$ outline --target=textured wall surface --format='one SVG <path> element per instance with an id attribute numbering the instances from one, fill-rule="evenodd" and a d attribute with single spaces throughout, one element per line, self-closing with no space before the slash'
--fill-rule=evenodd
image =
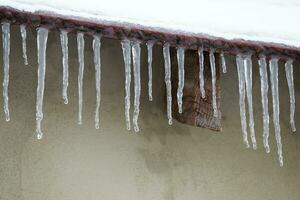
<path id="1" fill-rule="evenodd" d="M 43 130 L 45 134 L 43 140 L 37 141 L 34 136 L 35 112 L 35 96 L 37 73 L 35 32 L 30 30 L 28 44 L 29 67 L 23 65 L 20 34 L 17 28 L 13 28 L 11 50 L 10 98 L 11 122 L 6 123 L 3 112 L 0 113 L 0 200 L 93 200 L 97 199 L 112 200 L 154 200 L 197 200 L 201 199 L 212 200 L 218 199 L 229 200 L 283 199 L 298 200 L 300 196 L 300 84 L 300 66 L 298 62 L 295 67 L 296 105 L 296 122 L 298 133 L 293 135 L 289 128 L 289 99 L 283 64 L 280 62 L 280 86 L 281 124 L 285 165 L 280 169 L 277 159 L 275 140 L 271 121 L 270 138 L 271 154 L 267 155 L 264 151 L 262 143 L 262 123 L 260 87 L 257 65 L 254 66 L 254 93 L 255 125 L 259 147 L 257 151 L 245 149 L 241 139 L 238 99 L 237 73 L 233 56 L 228 58 L 228 74 L 221 76 L 223 132 L 215 132 L 182 124 L 175 121 L 173 126 L 168 125 L 165 111 L 163 62 L 161 47 L 154 47 L 154 78 L 153 83 L 154 101 L 149 103 L 147 95 L 147 62 L 145 47 L 142 52 L 142 88 L 141 110 L 139 122 L 142 131 L 138 134 L 125 131 L 124 108 L 124 72 L 121 48 L 117 41 L 103 40 L 102 57 L 102 82 L 101 127 L 99 131 L 94 129 L 95 86 L 94 81 L 94 70 L 92 61 L 91 38 L 86 39 L 86 65 L 84 79 L 84 101 L 83 126 L 77 126 L 77 76 L 78 66 L 77 62 L 76 39 L 73 34 L 69 39 L 70 45 L 70 72 L 69 105 L 64 105 L 61 96 L 62 74 L 61 53 L 58 33 L 50 33 L 48 43 Z"/>

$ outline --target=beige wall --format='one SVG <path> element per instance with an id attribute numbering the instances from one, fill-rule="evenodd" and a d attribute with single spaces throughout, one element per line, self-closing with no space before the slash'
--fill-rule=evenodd
<path id="1" fill-rule="evenodd" d="M 34 138 L 36 73 L 36 43 L 34 31 L 29 33 L 28 50 L 30 67 L 23 65 L 19 32 L 15 27 L 12 32 L 11 57 L 10 102 L 11 122 L 5 123 L 3 112 L 0 112 L 0 200 L 97 200 L 141 200 L 172 200 L 178 199 L 185 200 L 214 199 L 230 200 L 283 199 L 296 200 L 300 199 L 300 138 L 299 133 L 292 135 L 289 131 L 289 111 L 288 94 L 283 65 L 280 65 L 280 81 L 281 123 L 285 166 L 280 169 L 277 159 L 273 128 L 271 128 L 271 154 L 267 155 L 262 147 L 262 119 L 260 99 L 260 86 L 257 65 L 254 66 L 254 93 L 255 125 L 259 145 L 257 151 L 245 149 L 241 139 L 237 85 L 237 77 L 233 56 L 228 59 L 228 74 L 222 76 L 222 97 L 223 131 L 219 133 L 174 122 L 173 126 L 168 126 L 164 106 L 163 61 L 160 47 L 154 47 L 154 102 L 147 101 L 147 77 L 145 47 L 142 52 L 142 89 L 141 110 L 139 122 L 142 131 L 138 134 L 126 131 L 124 121 L 124 75 L 122 53 L 118 41 L 103 40 L 102 57 L 102 78 L 101 129 L 95 131 L 93 119 L 95 100 L 94 71 L 92 62 L 91 39 L 86 39 L 84 87 L 84 99 L 83 126 L 77 126 L 77 64 L 76 39 L 73 34 L 70 38 L 70 72 L 69 105 L 64 105 L 61 96 L 62 69 L 58 35 L 53 33 L 49 35 L 47 54 L 47 73 L 46 80 L 43 129 L 45 134 L 44 140 L 38 141 Z M 296 114 L 300 113 L 300 64 L 295 65 L 295 78 L 297 106 Z M 297 129 L 300 130 L 300 116 L 296 116 Z"/>

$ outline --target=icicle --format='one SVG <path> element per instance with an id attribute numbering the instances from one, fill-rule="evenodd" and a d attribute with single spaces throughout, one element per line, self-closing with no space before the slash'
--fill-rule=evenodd
<path id="1" fill-rule="evenodd" d="M 45 78 L 46 66 L 46 50 L 48 34 L 48 29 L 39 27 L 41 28 L 38 28 L 37 42 L 38 56 L 38 82 L 37 89 L 36 110 L 36 127 L 37 139 L 41 139 L 43 135 L 41 128 L 41 123 L 43 119 L 43 107 L 44 87 Z"/>
<path id="2" fill-rule="evenodd" d="M 201 96 L 203 98 L 205 98 L 205 94 L 204 81 L 204 62 L 203 47 L 201 47 L 198 49 L 199 63 L 199 84 Z"/>
<path id="3" fill-rule="evenodd" d="M 292 132 L 296 132 L 295 119 L 294 121 L 295 109 L 295 99 L 294 88 L 293 71 L 293 60 L 289 59 L 285 64 L 285 69 L 286 77 L 288 85 L 290 98 L 290 121 Z"/>
<path id="4" fill-rule="evenodd" d="M 171 85 L 171 69 L 170 52 L 170 45 L 169 43 L 165 43 L 163 47 L 164 64 L 165 68 L 165 80 L 167 95 L 167 113 L 169 124 L 170 125 L 172 125 L 172 102 Z"/>
<path id="5" fill-rule="evenodd" d="M 78 97 L 79 105 L 78 120 L 78 124 L 82 124 L 82 116 L 83 98 L 83 83 L 84 65 L 84 33 L 80 32 L 78 32 L 77 35 L 77 39 L 78 57 L 79 66 L 78 75 Z"/>
<path id="6" fill-rule="evenodd" d="M 247 99 L 248 105 L 249 121 L 250 135 L 252 143 L 253 149 L 257 149 L 257 145 L 255 136 L 254 121 L 253 112 L 252 93 L 252 64 L 251 55 L 246 55 L 244 59 L 245 77 Z"/>
<path id="7" fill-rule="evenodd" d="M 270 153 L 270 149 L 268 141 L 269 135 L 269 120 L 268 101 L 268 79 L 267 68 L 266 57 L 263 55 L 261 55 L 258 62 L 259 63 L 259 67 L 261 86 L 261 95 L 262 101 L 263 119 L 263 143 L 267 153 Z"/>
<path id="8" fill-rule="evenodd" d="M 243 141 L 245 144 L 247 148 L 249 148 L 249 144 L 248 140 L 247 131 L 246 113 L 245 100 L 245 84 L 244 65 L 242 57 L 238 54 L 236 57 L 236 64 L 238 73 L 239 89 L 239 101 L 240 111 L 241 125 L 242 129 Z"/>
<path id="9" fill-rule="evenodd" d="M 21 26 L 20 24 L 20 31 L 22 39 L 22 48 L 23 54 L 24 64 L 27 65 L 28 65 L 27 53 L 26 40 L 27 36 L 26 29 L 26 25 L 22 24 Z"/>
<path id="10" fill-rule="evenodd" d="M 61 44 L 63 59 L 62 58 L 63 70 L 63 83 L 62 96 L 65 104 L 68 104 L 68 98 L 67 91 L 69 83 L 68 80 L 69 75 L 68 66 L 68 32 L 64 30 L 61 30 L 60 35 Z"/>
<path id="11" fill-rule="evenodd" d="M 218 117 L 217 103 L 216 100 L 216 71 L 215 62 L 214 51 L 211 49 L 209 53 L 210 61 L 211 70 L 212 80 L 212 97 L 213 113 L 214 117 Z"/>
<path id="12" fill-rule="evenodd" d="M 223 50 L 220 54 L 221 60 L 222 69 L 223 73 L 227 73 L 226 63 L 225 58 Z"/>
<path id="13" fill-rule="evenodd" d="M 125 117 L 127 130 L 129 130 L 131 129 L 130 120 L 130 112 L 129 114 L 130 108 L 130 93 L 131 75 L 131 45 L 129 40 L 126 39 L 121 42 L 123 53 L 124 62 L 125 66 Z"/>
<path id="14" fill-rule="evenodd" d="M 95 128 L 98 129 L 99 129 L 99 115 L 101 96 L 101 59 L 100 55 L 101 41 L 101 36 L 99 35 L 94 35 L 93 38 L 93 45 L 94 57 L 95 73 L 96 91 L 96 100 L 95 119 Z"/>
<path id="15" fill-rule="evenodd" d="M 2 32 L 3 50 L 3 56 L 4 70 L 3 89 L 3 97 L 4 103 L 3 108 L 4 106 L 4 112 L 6 117 L 6 121 L 10 121 L 9 102 L 8 90 L 9 82 L 9 65 L 10 47 L 10 24 L 6 22 L 5 21 L 2 25 Z"/>
<path id="16" fill-rule="evenodd" d="M 177 50 L 178 69 L 178 86 L 177 93 L 178 111 L 180 113 L 182 113 L 182 101 L 184 85 L 184 56 L 185 58 L 184 52 L 185 52 L 184 48 L 180 47 Z"/>
<path id="17" fill-rule="evenodd" d="M 139 132 L 138 120 L 140 109 L 139 110 L 140 102 L 141 85 L 140 80 L 140 53 L 141 55 L 140 43 L 135 41 L 132 45 L 132 52 L 133 62 L 134 80 L 134 90 L 135 94 L 134 99 L 134 103 L 133 122 L 134 130 L 135 132 Z"/>
<path id="18" fill-rule="evenodd" d="M 152 101 L 153 100 L 152 91 L 152 53 L 154 42 L 150 41 L 147 42 L 148 58 L 148 91 L 149 101 Z"/>
<path id="19" fill-rule="evenodd" d="M 270 74 L 271 83 L 273 107 L 273 120 L 275 132 L 275 136 L 278 150 L 277 149 L 278 154 L 278 158 L 280 163 L 280 166 L 283 166 L 283 160 L 282 149 L 281 136 L 280 132 L 281 132 L 280 126 L 279 115 L 280 112 L 279 107 L 279 101 L 278 82 L 278 58 L 271 58 L 269 62 Z"/>

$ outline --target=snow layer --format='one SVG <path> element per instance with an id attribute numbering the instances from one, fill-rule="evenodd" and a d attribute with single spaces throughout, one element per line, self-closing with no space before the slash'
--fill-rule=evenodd
<path id="1" fill-rule="evenodd" d="M 228 39 L 240 39 L 273 43 L 283 44 L 300 48 L 300 28 L 296 28 L 300 21 L 300 2 L 297 0 L 254 0 L 250 1 L 244 0 L 188 0 L 184 1 L 178 0 L 153 0 L 149 1 L 143 0 L 73 0 L 4 0 L 0 0 L 0 6 L 9 6 L 18 9 L 31 12 L 42 12 L 51 13 L 57 15 L 62 15 L 68 18 L 78 18 L 89 21 L 113 24 L 125 24 L 128 26 L 139 26 L 164 32 L 175 32 L 183 35 L 203 35 Z"/>

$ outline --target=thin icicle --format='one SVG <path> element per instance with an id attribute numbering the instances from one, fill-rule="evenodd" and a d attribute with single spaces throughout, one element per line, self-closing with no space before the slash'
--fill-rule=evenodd
<path id="1" fill-rule="evenodd" d="M 148 91 L 149 101 L 152 101 L 153 100 L 152 91 L 152 53 L 154 42 L 150 41 L 147 42 L 148 59 Z"/>
<path id="2" fill-rule="evenodd" d="M 9 66 L 10 46 L 10 23 L 4 22 L 2 25 L 2 33 L 3 51 L 3 57 L 4 69 L 3 88 L 3 99 L 4 103 L 3 108 L 4 106 L 4 112 L 6 117 L 6 121 L 10 121 L 9 102 L 8 90 L 9 82 Z"/>
<path id="3" fill-rule="evenodd" d="M 129 40 L 126 39 L 121 42 L 123 53 L 124 62 L 125 66 L 125 114 L 126 126 L 127 130 L 129 130 L 131 129 L 130 118 L 130 93 L 131 75 L 131 44 Z"/>
<path id="4" fill-rule="evenodd" d="M 244 59 L 245 77 L 246 89 L 246 93 L 248 105 L 249 123 L 250 133 L 253 149 L 257 149 L 257 145 L 255 136 L 254 121 L 253 112 L 252 87 L 252 64 L 251 55 L 246 55 Z"/>
<path id="5" fill-rule="evenodd" d="M 203 47 L 201 47 L 198 49 L 199 63 L 199 84 L 201 96 L 203 98 L 205 98 L 205 94 L 204 81 L 204 62 Z"/>
<path id="6" fill-rule="evenodd" d="M 280 166 L 283 166 L 282 144 L 281 141 L 281 133 L 279 117 L 280 112 L 279 107 L 279 101 L 278 82 L 278 58 L 271 58 L 269 62 L 270 74 L 271 83 L 273 107 L 273 120 L 275 132 L 275 136 L 278 150 L 277 150 Z"/>
<path id="7" fill-rule="evenodd" d="M 185 50 L 185 49 L 181 47 L 180 46 L 177 50 L 178 69 L 178 86 L 177 93 L 178 111 L 180 113 L 182 113 L 182 101 L 184 85 L 184 73 L 185 75 L 184 68 L 184 60 L 185 54 L 184 56 Z"/>
<path id="8" fill-rule="evenodd" d="M 43 107 L 44 87 L 45 80 L 46 64 L 46 52 L 48 33 L 48 29 L 40 27 L 41 28 L 38 28 L 37 42 L 38 56 L 38 82 L 37 89 L 36 110 L 36 129 L 37 139 L 42 139 L 43 135 L 41 128 L 41 123 L 43 119 Z"/>
<path id="9" fill-rule="evenodd" d="M 215 60 L 214 51 L 211 49 L 209 53 L 210 61 L 211 72 L 212 78 L 212 99 L 213 113 L 214 117 L 218 117 L 218 113 L 216 97 L 216 71 Z"/>
<path id="10" fill-rule="evenodd" d="M 93 38 L 93 46 L 94 58 L 95 72 L 96 96 L 96 100 L 95 119 L 95 128 L 98 129 L 99 129 L 99 115 L 101 96 L 101 58 L 100 54 L 101 44 L 101 36 L 99 35 L 94 35 Z"/>
<path id="11" fill-rule="evenodd" d="M 77 35 L 77 41 L 78 59 L 79 66 L 78 75 L 78 101 L 79 105 L 78 116 L 78 124 L 81 125 L 82 123 L 82 116 L 83 98 L 83 84 L 84 66 L 84 33 L 80 32 L 78 32 Z"/>
<path id="12" fill-rule="evenodd" d="M 223 73 L 227 73 L 226 61 L 225 58 L 223 50 L 220 54 L 222 69 Z"/>
<path id="13" fill-rule="evenodd" d="M 67 92 L 69 83 L 68 81 L 69 75 L 68 67 L 69 69 L 68 62 L 68 32 L 64 30 L 61 30 L 60 35 L 61 44 L 63 59 L 62 57 L 63 71 L 63 82 L 62 97 L 64 101 L 65 104 L 68 104 L 68 96 Z"/>
<path id="14" fill-rule="evenodd" d="M 295 119 L 294 120 L 295 110 L 295 100 L 294 87 L 293 70 L 293 61 L 294 60 L 290 59 L 285 63 L 285 69 L 286 77 L 288 85 L 290 98 L 290 121 L 292 132 L 296 132 Z"/>
<path id="15" fill-rule="evenodd" d="M 171 85 L 171 69 L 170 52 L 170 45 L 169 43 L 165 43 L 163 47 L 164 64 L 165 70 L 165 80 L 167 95 L 167 111 L 168 121 L 169 125 L 172 125 L 172 102 Z"/>
<path id="16" fill-rule="evenodd" d="M 135 41 L 135 42 L 132 43 L 132 52 L 133 62 L 134 80 L 134 103 L 133 122 L 134 130 L 135 132 L 139 132 L 138 120 L 140 109 L 139 110 L 140 102 L 141 85 L 140 78 L 140 61 L 141 63 L 140 56 L 141 54 L 140 43 Z"/>
<path id="17" fill-rule="evenodd" d="M 270 153 L 270 149 L 268 140 L 269 136 L 269 119 L 268 100 L 268 79 L 267 68 L 266 57 L 263 55 L 261 55 L 258 62 L 259 63 L 259 67 L 261 86 L 261 97 L 262 101 L 263 119 L 263 142 L 265 149 L 267 153 Z"/>
<path id="18" fill-rule="evenodd" d="M 236 57 L 236 64 L 238 73 L 239 89 L 239 100 L 240 112 L 241 124 L 243 140 L 243 141 L 248 149 L 249 147 L 249 145 L 247 131 L 246 109 L 245 104 L 245 86 L 244 63 L 241 55 L 238 54 Z"/>
<path id="19" fill-rule="evenodd" d="M 23 54 L 24 64 L 27 65 L 28 65 L 27 51 L 26 42 L 27 35 L 26 30 L 26 25 L 22 24 L 20 26 L 20 31 L 22 39 L 22 48 Z"/>

